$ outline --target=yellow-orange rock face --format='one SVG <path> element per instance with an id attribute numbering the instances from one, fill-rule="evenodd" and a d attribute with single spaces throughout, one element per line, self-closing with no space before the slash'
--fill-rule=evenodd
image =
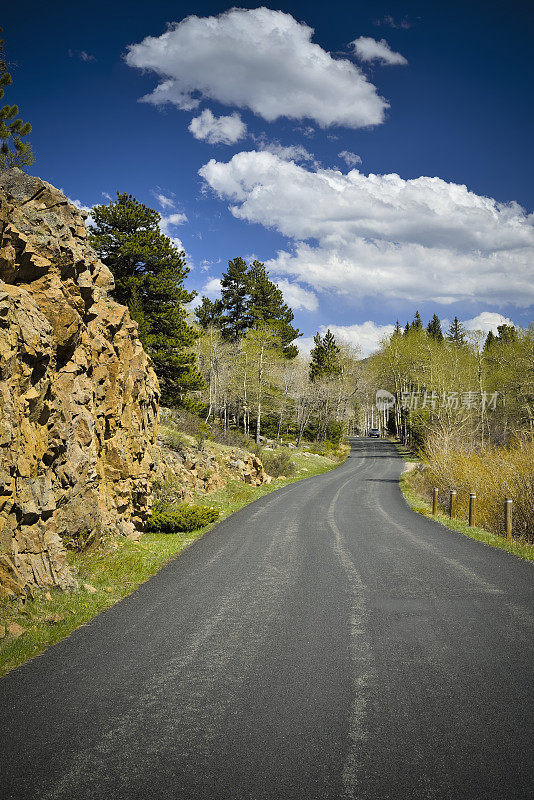
<path id="1" fill-rule="evenodd" d="M 66 562 L 63 540 L 93 531 L 128 534 L 141 526 L 148 513 L 150 483 L 157 459 L 156 443 L 159 390 L 156 376 L 137 336 L 137 326 L 126 309 L 109 298 L 114 279 L 87 243 L 84 215 L 50 184 L 14 169 L 0 174 L 0 595 L 15 595 L 36 586 L 55 585 L 67 588 L 76 584 Z"/>

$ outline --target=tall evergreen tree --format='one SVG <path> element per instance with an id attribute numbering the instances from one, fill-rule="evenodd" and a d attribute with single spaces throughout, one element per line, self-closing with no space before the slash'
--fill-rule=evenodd
<path id="1" fill-rule="evenodd" d="M 298 354 L 298 347 L 292 343 L 301 333 L 291 324 L 295 318 L 292 309 L 284 302 L 283 293 L 270 279 L 263 263 L 255 260 L 248 271 L 248 284 L 249 296 L 247 306 L 249 320 L 251 325 L 255 325 L 259 323 L 275 323 L 276 329 L 280 339 L 282 352 L 286 357 L 293 358 Z"/>
<path id="2" fill-rule="evenodd" d="M 486 351 L 490 348 L 491 348 L 494 343 L 496 340 L 496 338 L 492 330 L 489 330 L 484 345 L 484 350 Z"/>
<path id="3" fill-rule="evenodd" d="M 19 109 L 17 105 L 5 105 L 0 110 L 0 169 L 8 169 L 14 167 L 22 167 L 31 165 L 35 161 L 31 147 L 28 142 L 23 142 L 21 137 L 25 137 L 32 131 L 31 123 L 25 123 L 18 117 Z M 0 39 L 0 99 L 4 98 L 4 89 L 12 83 L 12 78 L 3 56 L 4 40 Z"/>
<path id="4" fill-rule="evenodd" d="M 464 327 L 460 321 L 457 316 L 455 316 L 453 322 L 450 324 L 447 339 L 458 344 L 465 344 L 465 331 Z"/>
<path id="5" fill-rule="evenodd" d="M 393 334 L 393 335 L 398 336 L 402 335 L 403 331 L 398 319 L 397 318 Z"/>
<path id="6" fill-rule="evenodd" d="M 202 328 L 206 328 L 210 325 L 214 325 L 219 328 L 223 326 L 222 318 L 224 311 L 222 300 L 218 299 L 212 301 L 204 295 L 200 304 L 195 311 L 198 322 Z"/>
<path id="7" fill-rule="evenodd" d="M 407 321 L 404 329 L 403 334 L 406 335 L 410 332 L 410 323 L 408 322 Z"/>
<path id="8" fill-rule="evenodd" d="M 341 368 L 339 359 L 340 349 L 336 343 L 335 338 L 329 328 L 323 338 L 318 331 L 314 337 L 314 347 L 311 351 L 310 378 L 312 382 L 320 378 L 328 377 L 340 374 Z"/>
<path id="9" fill-rule="evenodd" d="M 114 296 L 118 302 L 128 306 L 132 316 L 139 323 L 139 336 L 146 351 L 151 357 L 161 385 L 163 403 L 167 405 L 187 404 L 186 392 L 200 388 L 202 380 L 195 366 L 195 356 L 189 349 L 197 336 L 193 328 L 187 324 L 184 304 L 190 302 L 196 294 L 184 289 L 183 282 L 189 272 L 184 259 L 185 253 L 177 249 L 170 239 L 159 231 L 160 214 L 137 201 L 132 195 L 117 192 L 117 199 L 108 204 L 92 207 L 94 225 L 89 228 L 90 242 L 104 263 L 109 267 L 115 278 Z"/>
<path id="10" fill-rule="evenodd" d="M 442 342 L 444 339 L 439 318 L 435 313 L 427 326 L 427 334 L 438 342 Z"/>
<path id="11" fill-rule="evenodd" d="M 423 328 L 423 324 L 420 316 L 419 311 L 416 311 L 413 321 L 411 324 L 411 329 L 414 330 L 422 330 Z"/>
<path id="12" fill-rule="evenodd" d="M 228 270 L 223 273 L 221 280 L 221 293 L 224 312 L 221 319 L 223 335 L 229 340 L 238 340 L 243 333 L 250 327 L 250 320 L 248 312 L 248 295 L 249 291 L 248 266 L 243 258 L 237 257 L 228 262 Z"/>

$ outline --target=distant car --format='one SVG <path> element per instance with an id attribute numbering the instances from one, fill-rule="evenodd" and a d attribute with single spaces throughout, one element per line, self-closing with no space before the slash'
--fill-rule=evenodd
<path id="1" fill-rule="evenodd" d="M 369 437 L 374 438 L 380 438 L 380 430 L 377 428 L 371 428 L 369 431 Z"/>

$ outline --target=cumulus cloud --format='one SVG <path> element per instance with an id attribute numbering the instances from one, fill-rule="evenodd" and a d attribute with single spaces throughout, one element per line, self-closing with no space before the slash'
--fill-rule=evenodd
<path id="1" fill-rule="evenodd" d="M 218 278 L 212 278 L 204 285 L 201 291 L 201 294 L 204 295 L 213 300 L 219 298 L 221 290 L 221 280 Z"/>
<path id="2" fill-rule="evenodd" d="M 348 167 L 352 168 L 353 167 L 362 164 L 362 160 L 360 156 L 350 151 L 344 150 L 338 153 L 338 157 L 344 160 Z"/>
<path id="3" fill-rule="evenodd" d="M 210 110 L 206 109 L 197 117 L 193 118 L 188 128 L 195 138 L 206 141 L 211 144 L 223 143 L 226 144 L 232 144 L 245 136 L 247 128 L 237 113 L 226 116 L 222 116 L 218 117 L 214 116 Z"/>
<path id="4" fill-rule="evenodd" d="M 281 279 L 276 282 L 277 287 L 282 291 L 285 302 L 294 310 L 300 310 L 315 311 L 318 307 L 318 299 L 314 292 L 308 291 L 296 283 L 291 282 L 285 279 Z"/>
<path id="5" fill-rule="evenodd" d="M 323 337 L 329 328 L 338 342 L 347 344 L 357 349 L 361 357 L 365 358 L 378 350 L 383 339 L 393 334 L 394 326 L 389 324 L 379 325 L 372 321 L 367 321 L 360 324 L 345 326 L 332 324 L 320 326 L 319 332 Z M 308 356 L 314 345 L 313 337 L 302 337 L 296 342 L 300 352 L 303 356 Z"/>
<path id="6" fill-rule="evenodd" d="M 404 65 L 408 64 L 407 59 L 399 53 L 391 50 L 389 45 L 385 39 L 378 41 L 370 37 L 363 37 L 363 35 L 349 44 L 354 50 L 355 55 L 362 61 L 367 62 L 377 61 L 382 64 L 387 65 Z"/>
<path id="7" fill-rule="evenodd" d="M 484 311 L 473 318 L 462 323 L 467 331 L 482 331 L 484 335 L 487 335 L 490 330 L 495 334 L 497 334 L 498 326 L 506 324 L 507 325 L 514 325 L 513 321 L 509 318 L 495 312 Z"/>
<path id="8" fill-rule="evenodd" d="M 172 104 L 183 110 L 195 110 L 203 99 L 214 100 L 228 106 L 249 109 L 270 122 L 282 117 L 299 120 L 310 119 L 322 127 L 339 125 L 355 128 L 382 123 L 388 105 L 359 68 L 347 59 L 336 59 L 312 41 L 313 29 L 295 20 L 290 14 L 263 8 L 249 10 L 234 8 L 217 16 L 203 18 L 193 15 L 173 24 L 160 37 L 147 37 L 142 42 L 129 46 L 125 59 L 130 66 L 153 71 L 162 78 L 158 86 L 141 100 L 157 105 Z"/>
<path id="9" fill-rule="evenodd" d="M 532 266 L 534 255 L 534 215 L 529 215 L 516 203 L 504 204 L 471 192 L 464 186 L 429 177 L 405 180 L 395 174 L 366 176 L 355 169 L 346 174 L 330 169 L 310 170 L 268 152 L 249 151 L 236 154 L 227 164 L 211 159 L 198 172 L 219 196 L 231 202 L 230 209 L 235 217 L 272 228 L 295 241 L 292 251 L 281 251 L 268 265 L 275 274 L 292 276 L 317 290 L 330 290 L 355 297 L 376 296 L 406 299 L 415 302 L 430 300 L 439 303 L 450 303 L 468 300 L 497 305 L 512 303 L 525 307 L 534 301 Z"/>
<path id="10" fill-rule="evenodd" d="M 362 357 L 366 357 L 379 349 L 381 341 L 392 334 L 394 330 L 394 325 L 389 324 L 379 325 L 372 321 L 367 321 L 360 324 L 356 324 L 345 326 L 332 324 L 320 327 L 320 332 L 323 336 L 329 328 L 337 340 L 353 346 L 360 349 Z"/>

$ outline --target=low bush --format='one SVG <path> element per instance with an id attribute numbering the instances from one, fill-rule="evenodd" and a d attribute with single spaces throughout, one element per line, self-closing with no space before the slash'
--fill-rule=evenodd
<path id="1" fill-rule="evenodd" d="M 295 473 L 296 467 L 288 452 L 284 450 L 276 452 L 263 451 L 263 463 L 265 471 L 270 475 L 274 477 L 277 477 L 281 475 L 289 476 Z"/>
<path id="2" fill-rule="evenodd" d="M 187 444 L 182 434 L 174 428 L 169 426 L 166 426 L 161 428 L 161 437 L 167 447 L 181 454 L 184 454 L 187 448 Z"/>
<path id="3" fill-rule="evenodd" d="M 153 511 L 151 516 L 147 522 L 147 527 L 151 532 L 160 533 L 166 533 L 189 532 L 199 529 L 215 521 L 219 515 L 219 510 L 213 508 L 190 504 L 181 504 L 183 505 L 168 507 L 156 507 Z"/>

